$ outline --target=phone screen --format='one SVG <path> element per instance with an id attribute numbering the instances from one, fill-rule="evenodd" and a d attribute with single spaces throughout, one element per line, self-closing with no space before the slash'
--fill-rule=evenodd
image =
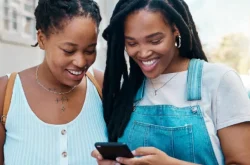
<path id="1" fill-rule="evenodd" d="M 134 157 L 132 153 L 126 144 L 122 143 L 106 142 L 99 142 L 94 144 L 96 148 L 103 157 L 105 159 L 114 160 L 118 157 L 134 158 L 132 157 Z"/>

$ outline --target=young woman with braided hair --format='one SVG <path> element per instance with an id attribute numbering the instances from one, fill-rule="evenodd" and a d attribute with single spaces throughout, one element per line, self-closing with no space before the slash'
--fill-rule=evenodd
<path id="1" fill-rule="evenodd" d="M 38 46 L 45 51 L 45 57 L 42 63 L 38 66 L 27 69 L 18 73 L 15 79 L 10 107 L 8 110 L 7 121 L 0 125 L 0 165 L 90 165 L 97 164 L 95 159 L 91 157 L 90 153 L 94 148 L 94 143 L 98 141 L 107 141 L 106 128 L 102 108 L 102 102 L 97 90 L 98 82 L 102 84 L 103 75 L 98 71 L 89 67 L 95 62 L 98 30 L 101 19 L 99 8 L 96 2 L 92 0 L 39 0 L 38 5 L 35 11 L 37 35 L 38 41 Z M 1 119 L 7 118 L 5 113 L 2 117 L 4 103 L 5 91 L 9 77 L 5 76 L 0 78 L 0 111 Z M 96 77 L 97 83 L 93 77 Z"/>
<path id="2" fill-rule="evenodd" d="M 109 25 L 103 35 L 108 44 L 107 63 L 104 79 L 103 94 L 104 117 L 108 128 L 109 140 L 123 142 L 127 144 L 137 157 L 132 159 L 122 158 L 117 158 L 117 162 L 124 164 L 139 165 L 167 165 L 202 164 L 206 165 L 241 164 L 250 164 L 250 103 L 245 89 L 237 73 L 232 69 L 219 64 L 208 63 L 201 44 L 193 19 L 186 3 L 182 0 L 120 0 L 116 6 Z M 97 151 L 93 151 L 92 156 L 98 158 L 99 164 L 111 164 L 116 162 L 103 160 Z M 124 55 L 124 49 L 128 54 L 130 68 L 128 72 Z"/>

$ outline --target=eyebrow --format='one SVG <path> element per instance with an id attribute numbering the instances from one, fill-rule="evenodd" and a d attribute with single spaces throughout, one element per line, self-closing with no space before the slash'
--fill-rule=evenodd
<path id="1" fill-rule="evenodd" d="M 151 34 L 145 37 L 148 38 L 146 39 L 152 38 L 159 35 L 163 35 L 163 33 L 161 32 L 158 32 Z"/>
<path id="2" fill-rule="evenodd" d="M 151 34 L 145 37 L 148 38 L 146 39 L 152 38 L 159 35 L 163 35 L 163 33 L 161 32 L 158 32 Z M 127 36 L 125 36 L 125 39 L 132 40 L 136 40 L 134 38 Z"/>
<path id="3" fill-rule="evenodd" d="M 63 42 L 63 45 L 67 45 L 77 47 L 75 46 L 79 46 L 77 44 L 69 42 L 65 42 L 64 44 Z M 93 43 L 89 45 L 87 46 L 89 47 L 94 47 L 98 44 L 97 43 Z"/>
<path id="4" fill-rule="evenodd" d="M 97 43 L 93 43 L 88 46 L 89 47 L 93 47 L 97 46 Z"/>
<path id="5" fill-rule="evenodd" d="M 63 45 L 76 46 L 77 46 L 77 44 L 69 42 L 65 42 L 64 44 L 63 42 Z"/>

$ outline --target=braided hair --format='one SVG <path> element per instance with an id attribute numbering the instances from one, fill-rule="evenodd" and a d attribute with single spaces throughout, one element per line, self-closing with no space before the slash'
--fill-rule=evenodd
<path id="1" fill-rule="evenodd" d="M 125 44 L 124 33 L 124 22 L 127 16 L 132 13 L 139 10 L 145 9 L 152 12 L 161 12 L 167 22 L 171 25 L 176 25 L 182 37 L 182 46 L 180 49 L 180 56 L 191 59 L 192 58 L 202 59 L 208 61 L 202 49 L 202 47 L 195 25 L 187 4 L 182 0 L 119 0 L 112 15 L 109 26 L 104 30 L 103 36 L 107 41 L 108 46 L 107 55 L 106 68 L 104 77 L 103 96 L 104 118 L 108 128 L 109 140 L 112 141 L 117 141 L 118 138 L 122 136 L 128 122 L 133 111 L 133 100 L 144 79 L 144 75 L 138 65 L 134 62 L 132 58 L 129 59 L 130 69 L 129 73 L 124 55 Z M 123 78 L 123 84 L 120 83 Z"/>
<path id="2" fill-rule="evenodd" d="M 68 21 L 73 18 L 79 16 L 88 17 L 93 19 L 99 28 L 99 25 L 102 19 L 100 13 L 99 7 L 95 1 L 93 0 L 39 0 L 38 5 L 35 10 L 36 26 L 36 30 L 41 30 L 48 38 L 50 34 L 51 34 L 63 29 L 66 21 Z M 34 46 L 38 46 L 37 42 Z"/>

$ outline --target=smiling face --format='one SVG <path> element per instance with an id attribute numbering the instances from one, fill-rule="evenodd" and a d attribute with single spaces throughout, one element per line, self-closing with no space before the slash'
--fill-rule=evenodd
<path id="1" fill-rule="evenodd" d="M 128 16 L 125 21 L 125 45 L 128 55 L 134 59 L 134 60 L 140 67 L 145 76 L 149 78 L 155 78 L 162 74 L 172 72 L 176 59 L 179 58 L 179 50 L 175 47 L 175 43 L 176 37 L 179 33 L 176 28 L 167 24 L 160 12 L 153 12 L 145 10 L 140 10 L 133 13 Z"/>
<path id="2" fill-rule="evenodd" d="M 64 85 L 69 86 L 74 86 L 79 84 L 83 78 L 87 70 L 94 62 L 96 58 L 96 48 L 98 32 L 96 23 L 91 18 L 78 16 L 72 19 L 67 22 L 62 30 L 56 31 L 56 33 L 52 33 L 47 37 L 40 31 L 38 34 L 38 41 L 41 48 L 45 50 L 45 59 L 43 63 L 47 66 L 50 72 L 57 81 Z"/>

